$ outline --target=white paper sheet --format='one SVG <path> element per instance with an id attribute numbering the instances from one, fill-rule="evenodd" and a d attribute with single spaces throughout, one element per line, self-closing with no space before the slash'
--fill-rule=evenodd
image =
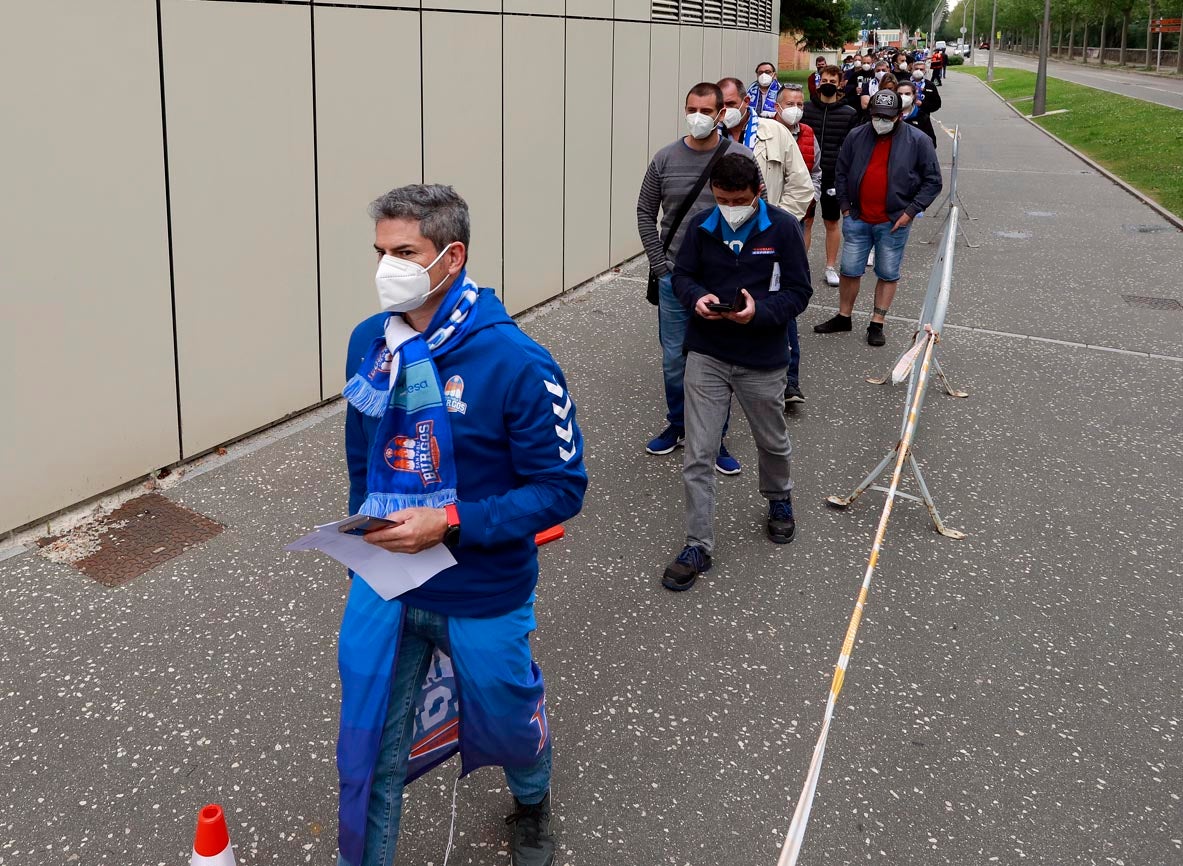
<path id="1" fill-rule="evenodd" d="M 442 544 L 415 554 L 394 553 L 366 542 L 361 536 L 339 532 L 337 528 L 352 518 L 345 519 L 315 527 L 313 531 L 285 546 L 286 551 L 321 551 L 351 569 L 385 600 L 390 600 L 422 584 L 439 572 L 457 563 L 452 553 Z"/>

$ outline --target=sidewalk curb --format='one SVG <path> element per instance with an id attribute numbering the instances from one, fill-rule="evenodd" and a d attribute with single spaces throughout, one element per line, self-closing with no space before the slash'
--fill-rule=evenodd
<path id="1" fill-rule="evenodd" d="M 996 91 L 983 79 L 970 74 L 970 78 L 978 82 L 1021 119 L 1047 136 L 1099 173 L 1154 210 L 1179 230 L 1183 230 L 1183 218 L 1162 206 L 1142 192 L 1108 170 L 1095 161 L 1025 115 Z"/>

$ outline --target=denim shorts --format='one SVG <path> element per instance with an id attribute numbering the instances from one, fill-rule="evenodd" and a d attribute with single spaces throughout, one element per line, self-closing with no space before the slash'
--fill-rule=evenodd
<path id="1" fill-rule="evenodd" d="M 843 244 L 840 265 L 841 275 L 860 280 L 866 268 L 870 251 L 875 250 L 875 261 L 874 270 L 877 277 L 886 282 L 895 282 L 899 280 L 904 248 L 912 224 L 891 232 L 893 222 L 871 224 L 846 215 L 842 221 Z"/>

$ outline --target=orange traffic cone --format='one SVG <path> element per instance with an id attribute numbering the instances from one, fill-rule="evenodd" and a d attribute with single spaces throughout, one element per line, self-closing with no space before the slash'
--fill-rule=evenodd
<path id="1" fill-rule="evenodd" d="M 189 866 L 236 866 L 223 811 L 220 805 L 210 804 L 200 810 L 198 817 L 192 856 Z"/>

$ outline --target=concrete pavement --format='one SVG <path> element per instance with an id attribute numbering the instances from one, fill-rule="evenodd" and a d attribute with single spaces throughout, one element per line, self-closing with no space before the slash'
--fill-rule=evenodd
<path id="1" fill-rule="evenodd" d="M 1179 491 L 1183 478 L 1180 314 L 1129 305 L 1122 294 L 1183 298 L 1169 275 L 1183 257 L 1183 234 L 1019 119 L 975 80 L 951 75 L 939 120 L 963 128 L 961 191 L 979 249 L 959 248 L 950 325 L 940 347 L 943 366 L 971 399 L 928 398 L 916 449 L 948 523 L 971 533 L 962 543 L 939 538 L 915 505 L 897 506 L 834 724 L 802 864 L 1167 864 L 1183 860 L 1183 769 L 1178 760 L 1183 703 Z M 861 578 L 881 500 L 874 492 L 846 513 L 824 507 L 825 495 L 849 490 L 897 436 L 904 391 L 864 383 L 903 347 L 908 328 L 889 323 L 887 349 L 873 350 L 854 335 L 814 336 L 837 296 L 821 282 L 820 225 L 813 252 L 814 306 L 802 317 L 804 407 L 792 413 L 800 538 L 787 548 L 763 540 L 752 444 L 740 417 L 729 440 L 745 472 L 719 482 L 717 567 L 688 594 L 664 592 L 657 577 L 682 542 L 679 459 L 647 457 L 640 445 L 661 426 L 661 390 L 654 310 L 645 304 L 642 263 L 529 318 L 525 326 L 564 366 L 585 432 L 591 488 L 566 540 L 543 550 L 536 652 L 548 679 L 556 750 L 555 796 L 563 864 L 773 864 L 812 750 L 834 662 Z M 340 414 L 173 489 L 172 498 L 228 526 L 219 537 L 114 591 L 31 553 L 0 564 L 0 865 L 186 863 L 197 808 L 209 800 L 225 805 L 240 864 L 333 863 L 335 836 L 336 633 L 346 589 L 341 569 L 313 555 L 282 554 L 282 545 L 312 524 L 341 514 L 346 500 Z M 484 769 L 459 785 L 456 864 L 504 864 L 507 797 L 501 773 Z M 409 788 L 399 865 L 443 862 L 454 763 Z M 934 252 L 925 219 L 914 228 L 894 315 L 915 316 Z M 870 311 L 870 278 L 858 309 Z"/>
<path id="2" fill-rule="evenodd" d="M 1183 78 L 1142 74 L 1132 70 L 1108 71 L 1100 67 L 1092 68 L 1075 63 L 1064 62 L 1048 59 L 1048 74 L 1059 79 L 1183 110 Z M 1037 59 L 1028 56 L 998 52 L 995 56 L 995 67 L 1009 67 L 1032 71 L 1037 69 Z M 984 68 L 987 64 L 988 51 L 974 51 L 973 64 Z"/>

